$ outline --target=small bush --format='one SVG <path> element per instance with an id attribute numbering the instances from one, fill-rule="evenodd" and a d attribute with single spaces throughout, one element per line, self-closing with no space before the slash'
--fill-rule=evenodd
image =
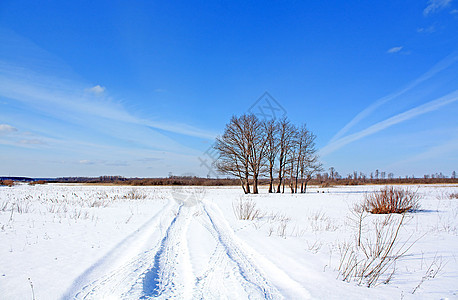
<path id="1" fill-rule="evenodd" d="M 142 200 L 147 198 L 147 195 L 146 195 L 142 193 L 138 190 L 137 189 L 133 189 L 127 193 L 123 196 L 124 199 L 137 200 Z"/>
<path id="2" fill-rule="evenodd" d="M 2 180 L 4 181 L 0 181 L 0 185 L 2 185 L 12 187 L 14 185 L 14 181 L 10 180 Z"/>
<path id="3" fill-rule="evenodd" d="M 414 211 L 419 209 L 420 205 L 419 203 L 420 197 L 417 193 L 406 188 L 385 187 L 379 191 L 374 192 L 370 194 L 365 194 L 364 206 L 365 210 L 374 214 L 404 213 L 410 211 Z"/>
<path id="4" fill-rule="evenodd" d="M 47 182 L 43 180 L 40 180 L 36 181 L 32 181 L 28 184 L 31 185 L 38 185 L 36 184 L 40 185 L 48 183 Z"/>
<path id="5" fill-rule="evenodd" d="M 458 199 L 458 193 L 453 193 L 449 195 L 449 198 L 452 199 Z"/>
<path id="6" fill-rule="evenodd" d="M 262 217 L 261 212 L 256 206 L 256 203 L 252 200 L 243 200 L 241 197 L 239 201 L 234 201 L 232 207 L 233 205 L 233 210 L 236 217 L 240 220 L 254 220 Z"/>

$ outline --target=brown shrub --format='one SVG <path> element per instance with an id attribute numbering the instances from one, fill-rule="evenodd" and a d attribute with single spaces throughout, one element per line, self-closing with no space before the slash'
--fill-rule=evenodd
<path id="1" fill-rule="evenodd" d="M 47 182 L 43 180 L 40 180 L 36 181 L 32 181 L 28 184 L 31 185 L 44 184 L 48 183 Z"/>
<path id="2" fill-rule="evenodd" d="M 406 188 L 397 188 L 392 186 L 383 188 L 379 191 L 376 191 L 370 194 L 365 194 L 365 199 L 363 204 L 366 211 L 376 214 L 403 213 L 410 211 L 414 211 L 419 209 L 420 207 L 419 201 L 420 197 L 417 193 Z"/>
<path id="3" fill-rule="evenodd" d="M 14 181 L 12 180 L 2 180 L 4 181 L 0 181 L 0 185 L 2 185 L 12 187 L 14 185 Z"/>
<path id="4" fill-rule="evenodd" d="M 453 193 L 449 195 L 449 198 L 452 199 L 458 199 L 458 193 Z"/>
<path id="5" fill-rule="evenodd" d="M 334 184 L 328 181 L 323 183 L 322 183 L 320 187 L 322 188 L 333 187 L 334 185 Z"/>

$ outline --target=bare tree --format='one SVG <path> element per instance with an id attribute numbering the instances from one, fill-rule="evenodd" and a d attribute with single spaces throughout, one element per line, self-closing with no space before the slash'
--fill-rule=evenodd
<path id="1" fill-rule="evenodd" d="M 254 115 L 252 114 L 250 115 L 242 115 L 240 119 L 243 125 L 245 138 L 247 142 L 248 148 L 248 161 L 249 167 L 253 177 L 253 193 L 256 194 L 258 193 L 258 181 L 259 177 L 265 166 L 266 156 L 268 148 L 265 128 L 264 124 Z"/>
<path id="2" fill-rule="evenodd" d="M 279 159 L 278 172 L 278 181 L 277 193 L 280 193 L 282 185 L 283 183 L 283 193 L 284 191 L 284 184 L 283 180 L 286 172 L 286 168 L 288 161 L 289 152 L 291 151 L 292 142 L 292 138 L 295 133 L 294 128 L 287 118 L 284 118 L 279 121 L 278 127 L 279 145 L 278 144 L 279 150 L 279 154 L 278 161 Z"/>
<path id="3" fill-rule="evenodd" d="M 267 147 L 266 152 L 268 173 L 270 181 L 269 182 L 269 193 L 274 193 L 274 175 L 273 175 L 276 159 L 278 155 L 279 151 L 278 131 L 278 127 L 277 123 L 273 120 L 269 120 L 264 122 L 266 136 L 267 142 Z"/>
<path id="4" fill-rule="evenodd" d="M 298 129 L 292 124 L 292 131 L 289 149 L 286 161 L 287 161 L 287 165 L 286 169 L 289 176 L 289 185 L 291 190 L 291 194 L 295 192 L 297 184 L 297 180 L 299 171 L 299 164 L 301 156 L 301 142 Z"/>
<path id="5" fill-rule="evenodd" d="M 301 129 L 299 133 L 300 138 L 301 142 L 300 143 L 301 153 L 299 162 L 301 185 L 301 193 L 305 193 L 306 191 L 307 184 L 312 178 L 315 174 L 323 170 L 322 165 L 319 161 L 319 158 L 317 154 L 317 150 L 315 146 L 315 142 L 316 136 L 306 128 L 305 124 Z M 297 193 L 297 182 L 295 192 Z"/>
<path id="6" fill-rule="evenodd" d="M 277 122 L 273 120 L 261 121 L 254 115 L 245 114 L 239 117 L 233 116 L 231 121 L 227 124 L 223 135 L 217 138 L 215 148 L 220 154 L 219 158 L 214 164 L 219 172 L 235 176 L 240 179 L 241 185 L 245 193 L 250 193 L 250 177 L 252 177 L 253 188 L 252 192 L 258 194 L 258 181 L 261 176 L 268 176 L 270 180 L 269 185 L 269 193 L 275 192 L 274 185 L 274 171 L 278 172 L 278 180 L 277 193 L 284 192 L 287 180 L 293 194 L 298 192 L 299 183 L 301 187 L 301 193 L 306 191 L 307 182 L 317 173 L 323 170 L 318 160 L 317 151 L 315 147 L 315 137 L 304 125 L 298 129 L 286 117 Z M 332 178 L 337 177 L 337 172 L 331 167 Z"/>
<path id="7" fill-rule="evenodd" d="M 230 122 L 226 126 L 224 134 L 216 139 L 215 149 L 220 153 L 219 159 L 215 161 L 215 167 L 219 172 L 235 176 L 239 178 L 245 194 L 250 193 L 249 176 L 249 146 L 250 148 L 245 132 L 246 130 L 243 123 L 240 118 L 233 116 Z"/>
<path id="8" fill-rule="evenodd" d="M 335 178 L 335 169 L 334 167 L 330 167 L 329 169 L 330 175 L 331 180 L 334 180 Z"/>

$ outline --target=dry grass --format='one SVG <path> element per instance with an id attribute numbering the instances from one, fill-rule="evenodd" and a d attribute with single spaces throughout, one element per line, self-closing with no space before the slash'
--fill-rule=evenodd
<path id="1" fill-rule="evenodd" d="M 312 231 L 334 231 L 338 228 L 335 224 L 335 220 L 332 219 L 325 214 L 327 213 L 320 211 L 318 211 L 308 216 L 308 220 L 309 220 Z"/>
<path id="2" fill-rule="evenodd" d="M 242 220 L 253 220 L 258 219 L 263 217 L 262 213 L 261 212 L 256 206 L 256 202 L 250 199 L 244 199 L 241 197 L 238 201 L 234 201 L 232 205 L 234 213 L 237 219 Z"/>
<path id="3" fill-rule="evenodd" d="M 413 289 L 412 294 L 414 294 L 420 287 L 425 281 L 435 278 L 442 271 L 446 264 L 441 256 L 438 257 L 436 252 L 433 261 L 429 264 L 428 268 L 420 281 L 420 283 Z"/>
<path id="4" fill-rule="evenodd" d="M 381 283 L 388 283 L 391 279 L 395 271 L 396 261 L 404 255 L 412 246 L 415 242 L 409 243 L 409 240 L 402 242 L 399 241 L 399 233 L 405 223 L 405 215 L 403 214 L 398 218 L 394 218 L 393 215 L 387 215 L 384 219 L 378 220 L 374 223 L 374 227 L 368 236 L 362 237 L 359 245 L 346 242 L 339 244 L 338 247 L 340 254 L 340 260 L 338 268 L 339 275 L 341 279 L 348 282 L 356 280 L 358 284 L 370 287 L 375 286 Z"/>
<path id="5" fill-rule="evenodd" d="M 379 191 L 374 192 L 370 194 L 366 194 L 363 205 L 366 211 L 376 214 L 404 213 L 406 212 L 418 210 L 420 207 L 419 201 L 420 197 L 418 193 L 410 190 L 408 188 L 396 187 L 391 186 L 383 188 Z"/>
<path id="6" fill-rule="evenodd" d="M 123 196 L 124 199 L 137 200 L 142 200 L 147 198 L 147 195 L 146 195 L 138 190 L 139 189 L 133 189 L 131 190 Z"/>

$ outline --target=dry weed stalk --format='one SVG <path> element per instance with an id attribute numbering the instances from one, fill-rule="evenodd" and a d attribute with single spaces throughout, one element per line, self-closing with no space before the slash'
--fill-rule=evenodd
<path id="1" fill-rule="evenodd" d="M 437 252 L 433 260 L 426 271 L 425 274 L 420 281 L 420 283 L 413 289 L 412 294 L 414 294 L 421 285 L 427 280 L 434 278 L 442 271 L 446 264 L 443 260 L 441 256 L 437 257 Z"/>
<path id="2" fill-rule="evenodd" d="M 234 213 L 237 219 L 242 220 L 253 220 L 258 219 L 262 217 L 261 211 L 256 207 L 256 202 L 250 199 L 245 200 L 241 197 L 238 201 L 234 201 L 232 204 Z"/>
<path id="3" fill-rule="evenodd" d="M 122 197 L 125 199 L 138 200 L 142 200 L 146 198 L 148 196 L 142 193 L 137 189 L 133 189 L 127 193 Z"/>
<path id="4" fill-rule="evenodd" d="M 320 211 L 318 211 L 308 217 L 312 231 L 333 231 L 337 230 L 337 227 L 332 219 L 325 214 L 327 213 Z"/>
<path id="5" fill-rule="evenodd" d="M 399 237 L 399 233 L 405 222 L 405 216 L 403 213 L 398 221 L 391 215 L 386 216 L 384 219 L 375 221 L 374 226 L 374 235 L 359 239 L 359 244 L 353 245 L 348 242 L 341 243 L 338 247 L 340 254 L 340 260 L 338 269 L 339 275 L 345 281 L 357 280 L 358 284 L 363 284 L 369 287 L 376 285 L 383 276 L 396 262 L 401 257 L 410 249 L 415 242 L 409 243 L 410 238 L 406 241 L 400 244 Z M 389 282 L 394 272 L 393 271 L 383 282 Z"/>
<path id="6" fill-rule="evenodd" d="M 281 237 L 286 238 L 286 229 L 288 224 L 290 220 L 291 219 L 283 219 L 278 226 L 277 230 L 277 234 Z"/>

